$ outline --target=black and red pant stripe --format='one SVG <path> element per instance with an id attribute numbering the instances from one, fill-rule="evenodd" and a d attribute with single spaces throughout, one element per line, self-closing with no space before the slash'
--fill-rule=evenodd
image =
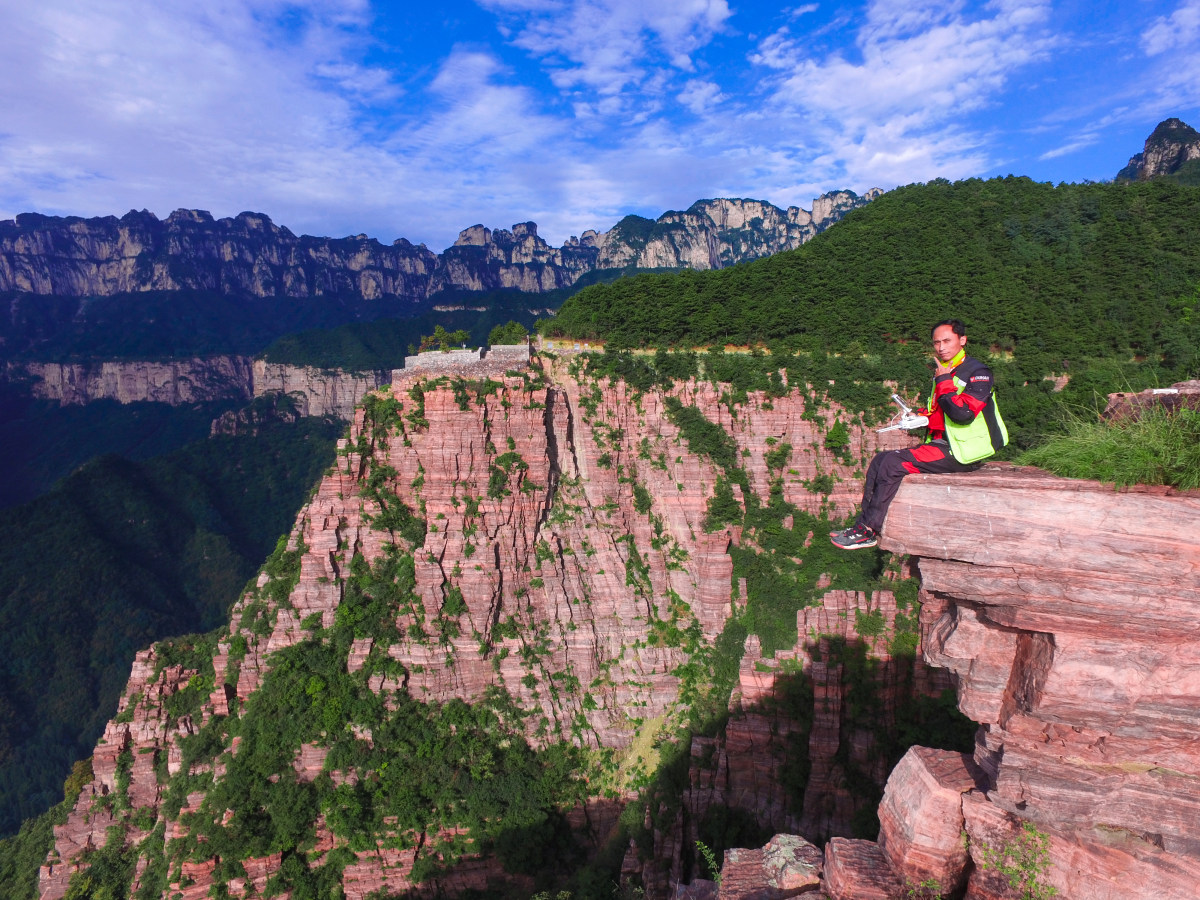
<path id="1" fill-rule="evenodd" d="M 857 522 L 877 532 L 881 531 L 889 507 L 904 477 L 909 474 L 922 473 L 957 473 L 970 471 L 977 466 L 961 464 L 950 455 L 948 446 L 940 443 L 929 443 L 913 448 L 880 452 L 872 460 L 866 473 L 861 510 Z"/>

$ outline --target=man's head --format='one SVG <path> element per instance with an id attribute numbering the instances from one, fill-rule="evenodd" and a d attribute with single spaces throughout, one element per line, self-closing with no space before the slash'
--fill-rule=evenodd
<path id="1" fill-rule="evenodd" d="M 955 319 L 948 319 L 937 323 L 932 329 L 932 340 L 934 352 L 937 359 L 943 363 L 950 362 L 965 346 L 967 342 L 965 325 L 962 321 Z"/>

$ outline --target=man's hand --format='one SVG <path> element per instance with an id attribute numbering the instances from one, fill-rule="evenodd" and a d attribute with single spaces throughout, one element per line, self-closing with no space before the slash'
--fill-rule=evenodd
<path id="1" fill-rule="evenodd" d="M 935 370 L 935 377 L 952 373 L 955 368 L 943 363 L 939 360 L 935 360 L 936 365 Z"/>

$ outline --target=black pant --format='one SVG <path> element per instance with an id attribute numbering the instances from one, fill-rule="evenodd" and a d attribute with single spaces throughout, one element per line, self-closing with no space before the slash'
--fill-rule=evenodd
<path id="1" fill-rule="evenodd" d="M 915 448 L 879 452 L 873 457 L 866 474 L 860 514 L 857 522 L 877 532 L 881 531 L 889 506 L 906 474 L 914 473 L 959 473 L 974 470 L 978 464 L 964 465 L 950 455 L 948 443 L 940 442 L 926 443 Z"/>

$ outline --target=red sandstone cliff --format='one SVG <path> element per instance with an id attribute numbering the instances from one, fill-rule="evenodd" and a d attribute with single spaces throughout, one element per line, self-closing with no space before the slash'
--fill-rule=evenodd
<path id="1" fill-rule="evenodd" d="M 905 482 L 889 515 L 883 546 L 919 557 L 928 660 L 956 672 L 961 710 L 981 724 L 974 760 L 985 777 L 985 789 L 963 792 L 962 820 L 977 867 L 983 844 L 1000 845 L 1025 821 L 1051 836 L 1049 883 L 1070 898 L 1195 897 L 1200 878 L 1200 847 L 1195 828 L 1200 818 L 1200 742 L 1197 738 L 1200 646 L 1200 497 L 1158 489 L 1114 491 L 1110 485 L 1054 478 L 1033 470 L 990 467 L 961 481 L 925 476 Z M 880 840 L 885 850 L 902 843 L 922 817 L 886 817 Z M 970 873 L 968 897 L 996 897 L 995 878 L 977 868 Z M 927 527 L 933 517 L 943 526 L 935 533 Z M 937 876 L 951 878 L 952 865 Z"/>
<path id="2" fill-rule="evenodd" d="M 478 699 L 490 685 L 503 686 L 527 712 L 532 735 L 625 751 L 629 771 L 648 764 L 637 740 L 685 714 L 679 691 L 705 688 L 685 666 L 695 649 L 672 637 L 694 627 L 704 647 L 713 642 L 733 610 L 729 546 L 741 536 L 732 528 L 707 534 L 703 522 L 717 472 L 709 458 L 694 454 L 666 412 L 666 395 L 574 376 L 562 362 L 501 383 L 398 381 L 370 412 L 360 407 L 337 461 L 299 517 L 288 547 L 300 552 L 299 579 L 285 600 L 263 604 L 270 591 L 251 591 L 237 605 L 213 663 L 216 680 L 208 700 L 187 716 L 169 715 L 169 698 L 196 685 L 197 671 L 157 664 L 153 650 L 140 653 L 120 709 L 97 750 L 95 782 L 60 829 L 40 883 L 43 900 L 58 900 L 91 850 L 115 839 L 134 844 L 147 834 L 130 820 L 159 828 L 165 841 L 186 835 L 180 815 L 199 806 L 206 784 L 221 778 L 237 742 L 210 765 L 187 761 L 178 739 L 242 705 L 258 688 L 275 652 L 300 642 L 315 623 L 332 627 L 353 554 L 375 563 L 397 537 L 371 524 L 396 500 L 420 512 L 429 529 L 414 553 L 418 606 L 396 614 L 403 637 L 386 648 L 363 639 L 350 648 L 350 671 L 383 654 L 399 662 L 404 676 L 372 675 L 375 691 L 404 687 L 419 700 Z M 776 477 L 785 498 L 801 509 L 851 512 L 858 492 L 854 468 L 832 459 L 822 443 L 836 409 L 805 417 L 806 390 L 770 401 L 753 394 L 733 415 L 713 385 L 687 382 L 671 392 L 735 438 L 752 490 L 765 494 Z M 348 898 L 379 889 L 404 890 L 413 852 L 381 848 L 357 853 L 341 879 Z M 746 798 L 770 799 L 772 772 L 729 759 L 728 746 L 753 741 L 763 722 L 749 714 L 726 736 L 717 760 L 722 780 Z M 809 821 L 830 829 L 848 813 L 845 801 L 814 796 L 793 810 L 775 797 L 763 821 Z M 890 597 L 834 596 L 822 610 L 801 611 L 800 635 L 814 628 L 848 634 L 838 611 L 888 606 Z M 215 862 L 192 859 L 170 869 L 171 896 L 203 897 L 214 883 Z M 812 729 L 816 783 L 836 783 L 837 715 Z M 260 892 L 280 863 L 278 855 L 241 861 L 246 873 L 224 883 L 232 897 Z M 439 890 L 482 886 L 495 870 L 486 862 L 461 864 Z M 571 816 L 602 836 L 613 823 L 611 802 L 597 802 Z M 322 747 L 305 745 L 294 763 L 302 779 L 315 778 L 325 765 Z M 195 787 L 177 809 L 163 806 L 164 785 L 182 771 Z M 878 436 L 855 425 L 851 430 L 855 454 L 876 450 Z M 837 479 L 831 496 L 810 492 L 804 483 L 823 473 Z M 769 470 L 766 453 L 785 443 L 792 447 L 781 470 Z M 316 854 L 339 840 L 318 821 Z M 754 667 L 743 678 L 753 707 L 761 676 Z M 750 666 L 784 665 L 752 655 Z M 855 758 L 870 770 L 865 743 Z M 651 498 L 647 508 L 635 497 L 635 487 Z M 464 610 L 448 607 L 450 596 L 461 597 Z M 134 888 L 147 868 L 142 855 Z M 696 811 L 708 801 L 689 799 Z"/>
<path id="3" fill-rule="evenodd" d="M 888 758 L 882 739 L 896 728 L 898 712 L 917 697 L 935 695 L 952 684 L 948 674 L 911 657 L 913 646 L 897 639 L 897 626 L 915 626 L 916 609 L 900 609 L 892 592 L 860 593 L 832 590 L 816 605 L 797 612 L 797 646 L 764 660 L 757 636 L 748 638 L 728 722 L 717 738 L 693 737 L 690 749 L 689 785 L 669 827 L 656 834 L 656 847 L 638 871 L 650 897 L 668 895 L 671 886 L 693 880 L 691 849 L 697 840 L 710 840 L 703 825 L 710 814 L 743 816 L 761 831 L 818 844 L 831 836 L 852 834 L 855 819 L 872 799 L 888 778 Z M 734 873 L 720 896 L 759 896 L 761 857 L 730 850 Z M 856 626 L 863 615 L 874 615 L 883 626 L 878 633 L 861 636 Z M 846 668 L 857 667 L 867 680 L 849 678 Z M 868 715 L 850 709 L 855 705 L 869 709 Z"/>
<path id="4" fill-rule="evenodd" d="M 835 838 L 824 849 L 821 891 L 835 900 L 947 895 L 979 900 L 1020 896 L 988 861 L 989 852 L 1014 847 L 1029 827 L 1045 836 L 1047 865 L 1038 882 L 1071 900 L 1195 898 L 1200 880 L 1200 740 L 1196 738 L 1200 612 L 1200 495 L 1159 488 L 1115 491 L 1110 485 L 1056 478 L 1036 470 L 990 465 L 978 473 L 960 476 L 913 476 L 905 480 L 884 524 L 883 547 L 915 558 L 922 582 L 921 622 L 927 662 L 953 671 L 961 710 L 980 724 L 974 756 L 914 746 L 890 775 L 879 811 L 879 842 Z M 761 857 L 726 857 L 728 875 L 774 898 Z"/>

